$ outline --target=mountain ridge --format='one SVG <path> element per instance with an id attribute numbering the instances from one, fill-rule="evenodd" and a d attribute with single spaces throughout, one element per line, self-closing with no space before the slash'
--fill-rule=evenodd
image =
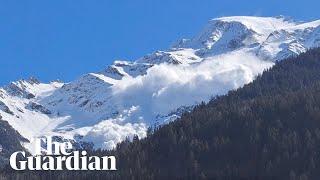
<path id="1" fill-rule="evenodd" d="M 192 40 L 181 40 L 168 50 L 151 53 L 135 61 L 116 61 L 111 65 L 99 72 L 87 74 L 76 80 L 69 83 L 63 83 L 56 81 L 47 84 L 41 83 L 33 78 L 28 81 L 22 80 L 11 84 L 0 89 L 1 100 L 0 112 L 10 124 L 24 137 L 31 141 L 24 146 L 32 152 L 33 138 L 46 135 L 57 136 L 67 139 L 75 139 L 79 141 L 93 141 L 96 148 L 105 148 L 110 149 L 127 137 L 133 138 L 136 133 L 139 137 L 145 137 L 148 127 L 157 124 L 167 123 L 179 117 L 179 113 L 170 113 L 183 107 L 191 107 L 202 101 L 208 101 L 211 96 L 226 94 L 229 90 L 237 89 L 250 82 L 264 70 L 273 66 L 274 62 L 293 55 L 297 55 L 309 49 L 320 45 L 320 20 L 307 23 L 297 22 L 283 17 L 277 18 L 236 16 L 212 19 Z"/>

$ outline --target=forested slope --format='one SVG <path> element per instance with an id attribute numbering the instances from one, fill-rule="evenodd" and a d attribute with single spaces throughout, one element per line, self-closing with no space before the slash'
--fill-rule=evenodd
<path id="1" fill-rule="evenodd" d="M 229 92 L 227 95 L 213 98 L 209 103 L 196 106 L 193 111 L 185 114 L 179 120 L 155 129 L 150 129 L 146 138 L 141 140 L 134 138 L 133 142 L 125 141 L 118 145 L 114 151 L 96 151 L 91 153 L 99 155 L 111 154 L 116 155 L 118 172 L 80 172 L 75 173 L 69 172 L 33 173 L 27 172 L 18 174 L 9 172 L 2 177 L 39 178 L 54 179 L 59 178 L 108 179 L 291 179 L 295 180 L 316 179 L 320 176 L 320 49 L 314 49 L 295 57 L 278 62 L 273 68 L 265 72 L 253 82 L 237 90 Z"/>

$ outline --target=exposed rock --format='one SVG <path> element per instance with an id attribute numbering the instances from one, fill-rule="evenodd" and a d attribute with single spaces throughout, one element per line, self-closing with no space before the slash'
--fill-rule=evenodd
<path id="1" fill-rule="evenodd" d="M 2 110 L 2 111 L 11 115 L 14 115 L 13 111 L 11 111 L 7 105 L 1 101 L 0 102 L 0 110 Z"/>
<path id="2" fill-rule="evenodd" d="M 30 77 L 28 81 L 30 84 L 40 84 L 41 82 L 37 79 L 34 77 Z"/>
<path id="3" fill-rule="evenodd" d="M 30 102 L 26 107 L 26 109 L 30 109 L 31 110 L 40 112 L 44 114 L 48 114 L 47 115 L 51 114 L 51 111 L 46 108 L 42 105 L 34 102 Z"/>
<path id="4" fill-rule="evenodd" d="M 28 140 L 24 138 L 15 130 L 11 127 L 7 121 L 0 120 L 0 143 L 1 147 L 0 156 L 0 167 L 2 167 L 9 163 L 9 158 L 11 155 L 13 153 L 17 151 L 26 151 L 22 146 L 20 142 L 28 142 Z"/>
<path id="5" fill-rule="evenodd" d="M 15 82 L 10 84 L 3 88 L 10 94 L 10 95 L 15 96 L 23 97 L 27 99 L 31 99 L 35 97 L 35 95 L 27 91 L 26 88 L 27 88 L 25 84 L 23 84 L 27 82 L 23 80 L 19 80 L 21 81 Z M 34 81 L 33 83 L 35 83 Z"/>

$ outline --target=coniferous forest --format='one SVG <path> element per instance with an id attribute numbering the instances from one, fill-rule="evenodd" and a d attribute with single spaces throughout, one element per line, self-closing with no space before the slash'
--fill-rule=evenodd
<path id="1" fill-rule="evenodd" d="M 0 179 L 117 179 L 121 180 L 126 179 L 138 180 L 143 179 L 271 179 L 309 180 L 319 179 L 320 175 L 320 49 L 314 49 L 295 57 L 293 57 L 277 62 L 275 66 L 257 77 L 255 81 L 237 90 L 231 91 L 226 95 L 214 97 L 207 103 L 203 103 L 197 106 L 190 112 L 185 113 L 180 119 L 163 126 L 149 129 L 147 137 L 140 140 L 136 137 L 131 141 L 127 140 L 118 145 L 116 149 L 109 151 L 99 150 L 89 153 L 100 156 L 113 155 L 117 156 L 117 171 L 92 171 L 72 172 L 68 171 L 36 172 L 23 172 L 11 171 L 10 168 L 5 168 L 1 175 Z"/>

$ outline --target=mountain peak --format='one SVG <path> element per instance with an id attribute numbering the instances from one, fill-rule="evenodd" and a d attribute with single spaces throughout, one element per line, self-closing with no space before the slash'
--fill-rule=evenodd
<path id="1" fill-rule="evenodd" d="M 34 78 L 24 81 L 12 83 L 11 88 L 3 88 L 4 103 L 17 117 L 7 113 L 3 113 L 5 119 L 25 137 L 30 138 L 41 135 L 52 135 L 68 139 L 72 139 L 76 136 L 80 135 L 87 139 L 95 141 L 95 147 L 112 148 L 125 137 L 137 134 L 144 136 L 146 127 L 168 122 L 173 119 L 179 117 L 181 107 L 190 107 L 202 101 L 207 101 L 211 96 L 220 95 L 249 83 L 259 74 L 273 65 L 274 61 L 305 52 L 307 49 L 320 46 L 320 21 L 305 23 L 299 23 L 285 16 L 273 17 L 232 16 L 212 19 L 200 32 L 190 39 L 181 39 L 168 50 L 159 50 L 132 61 L 116 61 L 111 65 L 99 72 L 87 74 L 78 79 L 67 84 L 57 83 L 44 84 Z M 25 125 L 21 126 L 18 122 L 18 117 L 25 121 Z M 40 125 L 34 126 L 33 119 L 37 119 Z M 7 95 L 10 90 L 14 91 L 16 95 Z"/>
<path id="2" fill-rule="evenodd" d="M 292 23 L 299 24 L 304 23 L 304 21 L 297 20 L 290 16 L 280 15 L 278 16 L 274 16 L 274 18 L 284 20 L 282 21 Z"/>
<path id="3" fill-rule="evenodd" d="M 28 83 L 33 84 L 39 84 L 42 82 L 37 79 L 38 78 L 32 77 L 31 77 L 28 79 Z"/>

